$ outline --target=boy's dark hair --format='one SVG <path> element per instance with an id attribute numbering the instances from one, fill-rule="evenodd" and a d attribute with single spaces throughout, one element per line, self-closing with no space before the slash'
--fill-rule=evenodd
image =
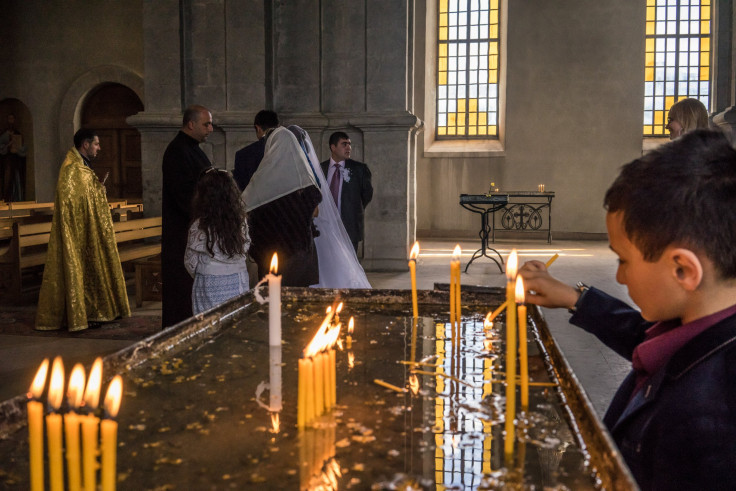
<path id="1" fill-rule="evenodd" d="M 75 134 L 73 138 L 75 148 L 80 149 L 86 141 L 92 142 L 98 135 L 96 131 L 91 129 L 85 128 L 80 128 Z"/>
<path id="2" fill-rule="evenodd" d="M 709 130 L 695 130 L 622 167 L 622 171 L 605 194 L 604 205 L 608 212 L 623 212 L 623 228 L 629 239 L 641 252 L 646 261 L 656 261 L 669 245 L 684 247 L 705 254 L 714 264 L 722 278 L 736 278 L 736 151 L 721 132 Z"/>
<path id="3" fill-rule="evenodd" d="M 214 256 L 213 248 L 216 243 L 222 252 L 230 257 L 245 253 L 246 240 L 242 233 L 243 227 L 247 227 L 245 206 L 236 183 L 228 171 L 211 167 L 202 172 L 198 180 L 195 194 L 192 204 L 192 221 L 199 219 L 199 229 L 205 233 L 207 251 Z"/>
<path id="4" fill-rule="evenodd" d="M 279 120 L 276 112 L 269 110 L 260 110 L 256 115 L 254 121 L 254 125 L 260 126 L 264 131 L 267 129 L 274 128 L 279 126 Z"/>
<path id="5" fill-rule="evenodd" d="M 335 145 L 337 145 L 340 140 L 343 139 L 349 140 L 350 138 L 348 134 L 342 131 L 338 131 L 333 133 L 332 133 L 329 140 L 329 144 L 330 146 Z"/>

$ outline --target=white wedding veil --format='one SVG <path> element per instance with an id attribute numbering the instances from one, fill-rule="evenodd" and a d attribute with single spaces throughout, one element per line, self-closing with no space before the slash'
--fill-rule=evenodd
<path id="1" fill-rule="evenodd" d="M 295 135 L 305 154 L 318 182 L 322 195 L 322 200 L 319 206 L 319 215 L 313 220 L 320 234 L 315 240 L 319 262 L 319 284 L 313 286 L 324 288 L 372 288 L 358 259 L 355 251 L 343 224 L 338 210 L 333 199 L 309 135 L 301 127 L 292 125 L 287 128 Z"/>

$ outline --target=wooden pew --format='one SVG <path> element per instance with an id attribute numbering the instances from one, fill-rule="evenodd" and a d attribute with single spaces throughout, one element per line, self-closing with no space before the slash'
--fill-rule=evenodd
<path id="1" fill-rule="evenodd" d="M 0 248 L 0 296 L 6 298 L 19 299 L 23 292 L 23 274 L 33 270 L 42 270 L 41 266 L 45 265 L 49 237 L 51 228 L 51 222 L 25 225 L 14 221 L 12 225 L 12 234 L 9 244 L 4 252 Z M 159 242 L 150 242 L 143 239 L 161 238 L 161 217 L 154 217 L 118 222 L 113 224 L 121 262 L 131 261 L 160 254 L 161 247 Z"/>

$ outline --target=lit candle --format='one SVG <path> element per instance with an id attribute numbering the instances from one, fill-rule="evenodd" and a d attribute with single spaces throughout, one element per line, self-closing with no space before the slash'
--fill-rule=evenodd
<path id="1" fill-rule="evenodd" d="M 330 398 L 330 406 L 331 408 L 335 407 L 336 403 L 336 354 L 334 349 L 330 349 L 328 352 L 329 357 L 330 375 L 330 387 L 331 391 Z"/>
<path id="2" fill-rule="evenodd" d="M 64 415 L 64 425 L 65 431 L 68 485 L 70 491 L 79 491 L 81 487 L 80 435 L 80 417 L 77 412 L 82 402 L 84 392 L 85 378 L 85 371 L 82 365 L 78 363 L 73 368 L 70 375 L 67 393 L 67 398 L 70 409 L 68 413 Z"/>
<path id="3" fill-rule="evenodd" d="M 324 409 L 324 377 L 323 373 L 324 365 L 322 357 L 322 353 L 319 353 L 313 357 L 313 381 L 314 385 L 313 389 L 314 397 L 314 416 L 317 417 L 323 413 Z"/>
<path id="4" fill-rule="evenodd" d="M 419 250 L 419 246 L 418 242 L 415 242 L 411 250 L 410 255 L 409 265 L 411 277 L 412 296 L 412 300 L 413 314 L 414 318 L 418 318 L 418 300 L 417 296 L 416 275 L 416 261 L 418 256 Z"/>
<path id="5" fill-rule="evenodd" d="M 99 400 L 101 388 L 102 372 L 102 359 L 98 357 L 94 362 L 86 386 L 84 396 L 85 405 L 88 411 L 87 415 L 80 418 L 82 423 L 83 475 L 83 485 L 85 491 L 96 491 L 97 487 L 97 463 L 99 420 L 94 414 L 99 404 Z"/>
<path id="6" fill-rule="evenodd" d="M 276 252 L 274 253 L 270 267 L 270 272 L 268 276 L 269 294 L 269 342 L 270 346 L 281 346 L 281 276 L 277 275 L 278 261 Z"/>
<path id="7" fill-rule="evenodd" d="M 518 306 L 519 344 L 520 371 L 521 385 L 521 403 L 522 409 L 526 411 L 528 409 L 529 387 L 528 364 L 527 339 L 527 309 L 524 304 L 525 298 L 525 292 L 522 276 L 517 276 L 515 291 L 516 302 Z"/>
<path id="8" fill-rule="evenodd" d="M 59 413 L 64 393 L 64 372 L 63 363 L 61 357 L 57 356 L 53 361 L 48 395 L 48 403 L 51 411 L 46 417 L 46 425 L 48 448 L 49 473 L 50 491 L 62 491 L 64 487 L 63 465 L 62 454 L 62 417 Z"/>
<path id="9" fill-rule="evenodd" d="M 506 357 L 506 388 L 505 439 L 504 452 L 507 466 L 513 465 L 513 452 L 515 437 L 514 421 L 516 409 L 516 389 L 515 385 L 516 371 L 516 318 L 515 299 L 515 279 L 518 265 L 517 252 L 513 249 L 507 261 L 506 276 L 507 276 L 506 323 L 507 352 Z"/>
<path id="10" fill-rule="evenodd" d="M 301 357 L 298 361 L 298 417 L 297 422 L 298 428 L 303 428 L 306 424 L 306 397 L 307 367 L 307 360 Z"/>
<path id="11" fill-rule="evenodd" d="M 456 245 L 453 252 L 451 263 L 450 298 L 450 316 L 452 339 L 452 346 L 457 347 L 457 337 L 459 329 L 456 330 L 456 323 L 459 325 L 461 313 L 459 302 L 460 298 L 460 259 L 461 249 L 459 245 Z"/>
<path id="12" fill-rule="evenodd" d="M 27 404 L 28 425 L 29 435 L 29 453 L 30 469 L 31 491 L 43 491 L 44 487 L 43 442 L 43 405 L 39 400 L 43 392 L 46 381 L 49 364 L 49 359 L 45 359 L 39 367 L 27 394 L 29 400 Z"/>
<path id="13" fill-rule="evenodd" d="M 101 482 L 103 491 L 114 491 L 116 487 L 116 466 L 117 432 L 118 424 L 113 418 L 117 416 L 121 401 L 122 395 L 122 379 L 120 375 L 116 375 L 111 382 L 108 388 L 104 401 L 105 412 L 108 417 L 102 421 L 101 426 L 102 465 Z"/>
<path id="14" fill-rule="evenodd" d="M 501 305 L 488 316 L 487 315 L 487 319 L 490 323 L 496 317 L 505 309 L 507 305 L 507 301 L 504 301 Z"/>
<path id="15" fill-rule="evenodd" d="M 269 407 L 271 412 L 278 412 L 282 410 L 282 369 L 281 365 L 282 355 L 282 349 L 280 345 L 278 346 L 271 346 L 270 349 L 269 363 L 270 367 L 269 373 L 270 401 Z"/>
<path id="16" fill-rule="evenodd" d="M 354 317 L 351 316 L 351 317 L 348 324 L 348 329 L 346 339 L 346 347 L 348 350 L 351 349 L 352 341 L 352 335 L 354 328 Z"/>

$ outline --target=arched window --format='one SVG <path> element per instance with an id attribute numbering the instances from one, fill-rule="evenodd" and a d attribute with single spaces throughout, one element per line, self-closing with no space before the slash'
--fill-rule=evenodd
<path id="1" fill-rule="evenodd" d="M 499 0 L 438 0 L 437 64 L 436 139 L 485 139 L 498 137 L 499 85 Z"/>
<path id="2" fill-rule="evenodd" d="M 671 106 L 680 99 L 688 97 L 699 99 L 708 109 L 711 95 L 711 33 L 712 5 L 711 0 L 647 0 L 646 14 L 645 65 L 645 92 L 643 133 L 645 137 L 657 137 L 666 135 L 667 114 Z"/>

